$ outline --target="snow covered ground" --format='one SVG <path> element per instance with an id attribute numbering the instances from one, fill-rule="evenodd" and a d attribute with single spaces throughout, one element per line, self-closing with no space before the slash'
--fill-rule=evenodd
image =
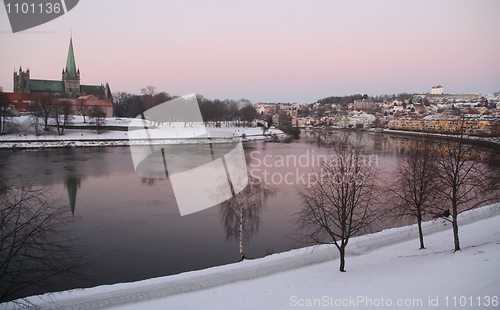
<path id="1" fill-rule="evenodd" d="M 83 123 L 83 116 L 76 116 L 73 122 L 73 126 L 88 126 L 88 129 L 65 129 L 64 135 L 57 135 L 56 128 L 51 128 L 51 133 L 38 136 L 35 135 L 34 128 L 30 124 L 30 120 L 29 116 L 23 116 L 10 119 L 8 126 L 12 131 L 10 134 L 0 135 L 0 148 L 29 148 L 52 147 L 93 146 L 125 146 L 129 145 L 129 135 L 127 128 L 133 119 L 121 118 L 106 118 L 106 126 L 120 127 L 124 130 L 106 130 L 99 134 L 96 134 L 95 127 L 87 123 Z M 209 127 L 210 132 L 229 132 L 235 137 L 245 137 L 244 140 L 263 140 L 270 139 L 272 135 L 284 135 L 282 131 L 277 129 L 270 129 L 267 133 L 268 135 L 264 136 L 260 127 L 223 127 L 219 128 Z M 194 132 L 199 126 L 192 127 L 174 123 L 170 126 L 164 125 L 162 133 L 158 136 L 152 138 L 161 138 L 165 139 L 160 143 L 187 143 L 185 137 L 192 138 Z M 203 142 L 196 139 L 189 140 L 195 143 Z M 224 142 L 222 141 L 212 140 L 211 142 Z"/>
<path id="2" fill-rule="evenodd" d="M 460 234 L 462 251 L 453 253 L 453 241 L 451 225 L 438 220 L 424 223 L 426 250 L 420 250 L 415 226 L 397 228 L 355 238 L 349 243 L 345 274 L 338 272 L 338 255 L 336 250 L 330 246 L 309 247 L 233 264 L 142 281 L 69 291 L 30 297 L 29 301 L 43 309 L 118 309 L 122 310 L 143 309 L 277 309 L 321 307 L 343 309 L 368 309 L 379 308 L 416 309 L 499 309 L 500 281 L 500 203 L 460 214 Z M 14 309 L 14 304 L 0 304 L 0 309 Z"/>

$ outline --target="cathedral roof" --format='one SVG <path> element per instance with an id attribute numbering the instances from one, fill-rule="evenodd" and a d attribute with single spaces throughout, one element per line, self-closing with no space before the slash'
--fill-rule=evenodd
<path id="1" fill-rule="evenodd" d="M 84 95 L 92 94 L 98 97 L 104 98 L 106 96 L 105 89 L 103 86 L 91 85 L 81 85 L 80 90 L 81 88 L 81 93 Z"/>
<path id="2" fill-rule="evenodd" d="M 68 52 L 66 67 L 66 72 L 68 73 L 68 77 L 72 79 L 76 79 L 77 77 L 77 71 L 76 67 L 74 54 L 72 40 L 72 36 L 70 39 L 70 43 L 69 47 Z"/>
<path id="3" fill-rule="evenodd" d="M 64 92 L 64 85 L 63 81 L 43 80 L 30 79 L 29 83 L 30 91 L 33 92 L 45 92 L 49 93 L 54 92 Z"/>

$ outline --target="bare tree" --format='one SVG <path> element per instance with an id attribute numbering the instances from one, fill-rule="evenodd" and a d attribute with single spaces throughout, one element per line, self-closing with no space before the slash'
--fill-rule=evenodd
<path id="1" fill-rule="evenodd" d="M 58 135 L 62 135 L 67 125 L 71 123 L 73 119 L 72 113 L 73 113 L 72 109 L 71 102 L 67 100 L 63 100 L 57 104 L 52 105 L 51 110 L 51 115 L 56 125 Z"/>
<path id="2" fill-rule="evenodd" d="M 156 87 L 150 85 L 146 86 L 146 87 L 141 89 L 141 94 L 144 95 L 154 96 L 156 93 Z"/>
<path id="3" fill-rule="evenodd" d="M 425 249 L 422 226 L 422 222 L 426 215 L 433 215 L 433 217 L 446 211 L 439 207 L 439 203 L 438 190 L 440 185 L 439 180 L 439 174 L 437 168 L 437 164 L 430 152 L 430 148 L 426 145 L 424 141 L 418 141 L 413 144 L 413 152 L 407 157 L 399 162 L 396 169 L 393 174 L 392 182 L 389 187 L 393 200 L 392 214 L 397 217 L 409 217 L 416 218 L 419 232 L 420 249 Z"/>
<path id="4" fill-rule="evenodd" d="M 245 259 L 243 243 L 258 231 L 260 222 L 260 214 L 268 198 L 276 193 L 276 189 L 270 187 L 248 174 L 249 183 L 240 193 L 221 204 L 221 217 L 224 224 L 226 235 L 226 239 L 238 238 L 239 244 L 240 261 Z"/>
<path id="5" fill-rule="evenodd" d="M 461 251 L 460 244 L 458 226 L 458 214 L 465 211 L 478 207 L 494 200 L 498 191 L 495 185 L 490 181 L 493 177 L 492 172 L 488 170 L 486 165 L 481 163 L 481 159 L 479 151 L 471 145 L 467 144 L 464 135 L 463 135 L 465 128 L 459 128 L 459 135 L 454 137 L 456 141 L 444 141 L 440 143 L 436 158 L 441 182 L 440 193 L 444 200 L 451 209 L 451 221 L 453 230 L 454 242 L 454 251 Z"/>
<path id="6" fill-rule="evenodd" d="M 62 104 L 63 112 L 63 132 L 67 125 L 71 125 L 73 121 L 74 117 L 73 116 L 73 108 L 70 101 L 66 100 L 65 100 L 60 104 Z"/>
<path id="7" fill-rule="evenodd" d="M 118 92 L 113 94 L 113 100 L 112 100 L 114 115 L 119 117 L 124 116 L 124 107 L 128 98 L 129 98 L 133 95 L 125 92 Z"/>
<path id="8" fill-rule="evenodd" d="M 89 111 L 89 107 L 86 104 L 85 100 L 81 99 L 76 99 L 78 100 L 78 104 L 77 108 L 78 112 L 82 115 L 84 119 L 84 123 L 86 123 L 86 116 L 87 116 Z"/>
<path id="9" fill-rule="evenodd" d="M 255 108 L 252 104 L 248 102 L 249 103 L 245 103 L 245 105 L 240 108 L 239 113 L 241 119 L 245 124 L 247 126 L 254 120 L 258 117 L 258 113 Z"/>
<path id="10" fill-rule="evenodd" d="M 35 135 L 38 136 L 42 133 L 40 133 L 39 123 L 40 117 L 38 114 L 34 113 L 32 113 L 30 117 L 30 121 L 29 124 L 33 127 L 35 131 Z"/>
<path id="11" fill-rule="evenodd" d="M 50 291 L 53 279 L 63 276 L 79 276 L 79 267 L 83 266 L 84 252 L 74 246 L 67 216 L 70 211 L 68 207 L 60 204 L 54 200 L 41 189 L 36 187 L 31 183 L 16 179 L 15 185 L 12 178 L 2 178 L 0 189 L 0 302 L 9 301 L 35 293 Z"/>
<path id="12" fill-rule="evenodd" d="M 225 122 L 227 127 L 231 126 L 230 125 L 230 122 L 235 120 L 238 114 L 239 109 L 237 103 L 233 100 L 229 100 L 227 99 L 223 101 L 223 107 L 222 112 L 223 112 L 222 116 Z"/>
<path id="13" fill-rule="evenodd" d="M 376 180 L 376 174 L 377 168 L 375 163 L 370 162 L 364 154 L 360 141 L 349 142 L 347 135 L 332 145 L 333 155 L 329 159 L 324 161 L 311 175 L 311 182 L 298 189 L 302 202 L 302 209 L 296 214 L 296 221 L 305 231 L 307 238 L 318 244 L 334 244 L 338 249 L 340 256 L 340 271 L 345 273 L 345 258 L 346 248 L 351 237 L 361 232 L 371 224 L 375 218 L 378 187 Z"/>
<path id="14" fill-rule="evenodd" d="M 48 121 L 51 115 L 52 111 L 53 99 L 50 97 L 41 97 L 41 98 L 37 100 L 30 103 L 29 110 L 38 118 L 42 118 L 44 122 L 44 131 L 48 131 L 49 130 L 48 125 Z"/>
<path id="15" fill-rule="evenodd" d="M 99 135 L 99 130 L 106 122 L 106 113 L 103 107 L 95 105 L 90 108 L 89 112 L 89 116 L 95 123 L 96 129 L 96 131 Z"/>
<path id="16" fill-rule="evenodd" d="M 63 121 L 63 117 L 62 106 L 58 105 L 53 105 L 51 108 L 51 118 L 53 119 L 56 126 L 58 136 L 62 134 L 61 129 Z"/>

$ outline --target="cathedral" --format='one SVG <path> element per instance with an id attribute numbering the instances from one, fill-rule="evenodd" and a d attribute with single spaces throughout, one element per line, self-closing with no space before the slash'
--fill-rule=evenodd
<path id="1" fill-rule="evenodd" d="M 62 71 L 62 78 L 60 81 L 56 80 L 51 80 L 31 79 L 29 68 L 24 72 L 20 66 L 19 72 L 14 72 L 13 85 L 13 93 L 38 93 L 49 94 L 55 98 L 78 98 L 84 96 L 92 96 L 98 99 L 105 99 L 112 100 L 111 92 L 108 84 L 104 85 L 82 85 L 80 82 L 80 70 L 76 68 L 72 39 L 72 36 L 70 39 L 66 66 Z"/>

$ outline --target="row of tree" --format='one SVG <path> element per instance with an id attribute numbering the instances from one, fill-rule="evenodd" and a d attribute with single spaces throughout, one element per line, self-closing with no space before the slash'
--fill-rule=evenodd
<path id="1" fill-rule="evenodd" d="M 231 121 L 236 125 L 247 125 L 258 117 L 258 113 L 250 101 L 245 99 L 235 100 L 218 100 L 220 99 L 212 100 L 206 98 L 201 95 L 197 95 L 197 99 L 204 122 L 225 122 L 228 126 Z M 176 98 L 178 96 L 173 96 L 165 92 L 157 92 L 153 86 L 149 86 L 141 90 L 141 95 L 137 95 L 121 92 L 113 94 L 114 108 L 115 116 L 122 117 L 135 117 L 155 106 Z"/>
<path id="2" fill-rule="evenodd" d="M 437 141 L 429 140 L 415 141 L 410 147 L 410 154 L 399 161 L 389 182 L 382 182 L 379 178 L 381 173 L 375 163 L 369 160 L 359 136 L 343 132 L 331 145 L 332 155 L 310 174 L 312 178 L 308 184 L 297 188 L 301 201 L 301 210 L 294 216 L 300 230 L 299 236 L 300 240 L 315 244 L 335 244 L 341 256 L 339 270 L 344 273 L 346 250 L 351 237 L 372 231 L 376 223 L 395 219 L 417 223 L 420 249 L 425 249 L 423 225 L 423 221 L 434 219 L 451 223 L 455 251 L 461 251 L 459 233 L 458 214 L 486 204 L 498 201 L 500 194 L 497 184 L 500 180 L 500 167 L 498 163 L 486 161 L 482 152 L 467 143 L 463 135 L 456 136 Z M 221 213 L 228 239 L 234 238 L 239 241 L 240 259 L 245 259 L 243 241 L 249 239 L 258 229 L 261 211 L 268 197 L 274 195 L 277 189 L 271 186 L 257 181 L 248 176 L 249 184 L 242 192 L 221 204 Z"/>
<path id="3" fill-rule="evenodd" d="M 35 134 L 39 135 L 49 130 L 50 125 L 55 127 L 58 135 L 63 135 L 66 127 L 73 124 L 74 115 L 77 114 L 84 116 L 84 122 L 86 122 L 88 117 L 95 123 L 97 132 L 101 126 L 105 125 L 106 112 L 103 107 L 97 106 L 90 106 L 86 105 L 84 100 L 78 100 L 78 104 L 74 105 L 68 100 L 63 100 L 57 101 L 53 98 L 49 96 L 44 96 L 30 103 L 29 110 L 31 113 L 32 124 L 35 130 Z M 6 121 L 13 116 L 12 104 L 6 95 L 0 91 L 0 134 L 6 133 Z"/>
<path id="4" fill-rule="evenodd" d="M 84 117 L 84 122 L 86 122 L 86 117 L 88 117 L 96 124 L 96 130 L 98 133 L 101 126 L 105 125 L 106 112 L 102 106 L 90 106 L 86 105 L 84 100 L 79 100 L 77 106 L 73 106 L 69 100 L 63 100 L 56 102 L 52 97 L 41 97 L 41 98 L 30 103 L 29 110 L 32 114 L 32 123 L 35 129 L 37 135 L 42 134 L 38 126 L 41 119 L 43 122 L 43 131 L 49 131 L 49 121 L 52 120 L 55 127 L 56 127 L 58 135 L 63 135 L 66 127 L 73 124 L 73 116 L 76 112 Z"/>
<path id="5" fill-rule="evenodd" d="M 451 222 L 453 233 L 454 251 L 461 251 L 459 234 L 458 215 L 462 212 L 499 200 L 499 191 L 497 185 L 499 178 L 498 167 L 485 164 L 479 151 L 466 143 L 462 135 L 452 141 L 427 142 L 423 141 L 416 143 L 410 156 L 400 162 L 389 184 L 381 184 L 378 179 L 379 172 L 375 165 L 367 164 L 361 141 L 350 139 L 347 135 L 332 144 L 333 155 L 331 160 L 323 162 L 318 169 L 316 178 L 310 184 L 299 189 L 302 200 L 302 208 L 296 219 L 302 229 L 307 240 L 320 244 L 335 244 L 340 254 L 340 271 L 345 271 L 345 254 L 350 238 L 361 233 L 377 219 L 389 216 L 413 218 L 418 224 L 420 249 L 425 249 L 422 222 L 427 219 L 438 218 Z"/>

